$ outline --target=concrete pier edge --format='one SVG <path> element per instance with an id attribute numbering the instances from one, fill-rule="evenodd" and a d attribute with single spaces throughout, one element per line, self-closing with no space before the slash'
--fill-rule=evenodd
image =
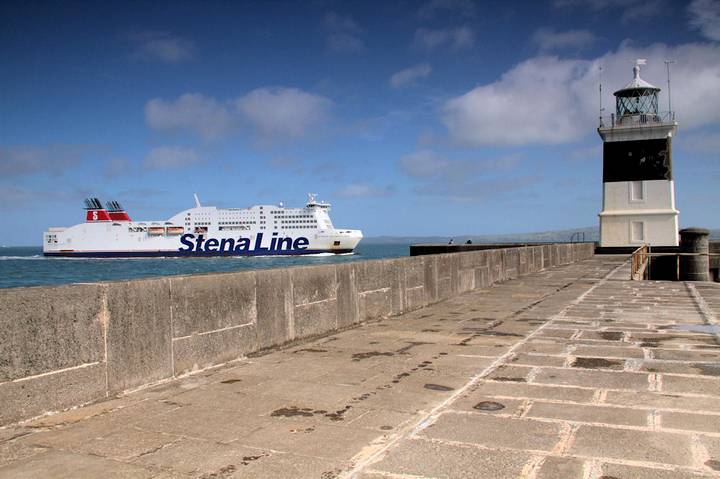
<path id="1" fill-rule="evenodd" d="M 587 242 L 523 247 L 312 266 L 142 279 L 122 282 L 0 289 L 0 400 L 0 426 L 105 399 L 242 358 L 359 325 L 367 321 L 402 314 L 469 291 L 554 266 L 572 263 L 593 256 L 593 245 Z"/>

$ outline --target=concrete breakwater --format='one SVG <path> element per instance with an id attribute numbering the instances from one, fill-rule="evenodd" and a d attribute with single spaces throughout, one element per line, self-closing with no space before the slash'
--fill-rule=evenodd
<path id="1" fill-rule="evenodd" d="M 313 266 L 137 280 L 118 282 L 0 290 L 0 425 L 106 398 L 165 379 L 176 377 L 305 338 L 327 334 L 369 320 L 401 314 L 471 290 L 554 266 L 591 258 L 595 245 L 588 243 L 546 245 Z"/>

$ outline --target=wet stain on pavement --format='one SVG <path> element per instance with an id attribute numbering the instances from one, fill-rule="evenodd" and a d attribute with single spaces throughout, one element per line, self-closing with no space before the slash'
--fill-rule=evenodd
<path id="1" fill-rule="evenodd" d="M 700 363 L 695 363 L 690 366 L 700 371 L 702 375 L 716 376 L 720 376 L 720 364 Z"/>
<path id="2" fill-rule="evenodd" d="M 307 434 L 312 432 L 316 430 L 315 429 L 314 427 L 307 427 L 309 428 L 301 429 L 290 429 L 289 432 L 294 434 L 297 433 L 303 433 Z"/>
<path id="3" fill-rule="evenodd" d="M 505 407 L 504 405 L 498 402 L 490 401 L 483 401 L 473 406 L 473 409 L 484 411 L 498 411 L 504 409 Z"/>
<path id="4" fill-rule="evenodd" d="M 332 412 L 324 414 L 324 416 L 329 418 L 332 421 L 340 421 L 344 420 L 344 415 L 348 410 L 352 408 L 352 406 L 348 405 L 347 405 L 342 409 L 340 409 L 334 412 Z"/>
<path id="5" fill-rule="evenodd" d="M 201 479 L 217 479 L 229 477 L 236 471 L 236 467 L 231 464 L 221 468 L 216 472 L 200 476 Z"/>
<path id="6" fill-rule="evenodd" d="M 241 382 L 241 379 L 229 379 L 221 381 L 221 384 L 233 384 L 239 382 Z"/>
<path id="7" fill-rule="evenodd" d="M 314 348 L 303 348 L 305 349 L 300 349 L 293 352 L 294 354 L 299 353 L 305 352 L 312 353 L 324 353 L 328 352 L 327 350 Z"/>
<path id="8" fill-rule="evenodd" d="M 497 331 L 484 331 L 486 332 L 479 333 L 477 334 L 484 336 L 510 337 L 525 337 L 521 334 L 513 333 Z"/>
<path id="9" fill-rule="evenodd" d="M 287 407 L 278 409 L 272 412 L 270 416 L 277 417 L 296 417 L 294 416 L 312 417 L 314 414 L 312 408 L 300 408 L 293 406 Z"/>
<path id="10" fill-rule="evenodd" d="M 243 456 L 241 463 L 243 465 L 247 465 L 251 462 L 255 461 L 264 457 L 268 457 L 270 455 L 266 453 L 262 453 L 264 454 L 249 456 Z"/>
<path id="11" fill-rule="evenodd" d="M 408 345 L 404 347 L 397 350 L 396 353 L 400 354 L 404 354 L 411 349 L 417 346 L 434 344 L 436 343 L 411 341 L 407 343 Z"/>
<path id="12" fill-rule="evenodd" d="M 587 368 L 622 369 L 624 362 L 617 360 L 610 360 L 602 358 L 578 357 L 573 362 L 571 365 L 572 367 L 581 368 Z"/>
<path id="13" fill-rule="evenodd" d="M 604 331 L 606 332 L 600 332 L 599 335 L 603 340 L 615 341 L 619 341 L 623 338 L 623 334 L 624 333 L 615 331 L 612 332 L 608 331 Z"/>
<path id="14" fill-rule="evenodd" d="M 356 362 L 362 360 L 380 356 L 392 356 L 396 353 L 390 352 L 369 351 L 371 352 L 356 353 L 352 355 L 352 360 Z"/>
<path id="15" fill-rule="evenodd" d="M 454 390 L 454 388 L 442 385 L 429 383 L 424 385 L 424 388 L 427 389 L 437 391 L 450 391 Z"/>
<path id="16" fill-rule="evenodd" d="M 278 409 L 269 414 L 274 417 L 311 417 L 319 415 L 328 418 L 332 421 L 340 421 L 344 420 L 344 416 L 352 407 L 351 405 L 347 405 L 343 408 L 330 412 L 326 411 L 328 410 L 307 408 L 300 408 L 296 406 L 291 406 Z"/>
<path id="17" fill-rule="evenodd" d="M 720 460 L 710 459 L 703 463 L 710 468 L 716 471 L 720 471 Z"/>

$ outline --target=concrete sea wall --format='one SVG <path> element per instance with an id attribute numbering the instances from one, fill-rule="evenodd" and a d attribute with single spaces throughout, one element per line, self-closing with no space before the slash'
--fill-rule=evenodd
<path id="1" fill-rule="evenodd" d="M 593 243 L 579 243 L 535 246 L 302 267 L 145 279 L 120 282 L 6 289 L 0 291 L 0 425 L 117 395 L 123 392 L 299 340 L 325 334 L 366 321 L 410 311 L 474 289 L 553 266 L 574 262 L 593 256 Z"/>

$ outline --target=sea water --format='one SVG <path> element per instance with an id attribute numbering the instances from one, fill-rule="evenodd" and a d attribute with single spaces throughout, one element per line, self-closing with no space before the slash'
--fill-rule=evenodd
<path id="1" fill-rule="evenodd" d="M 274 268 L 301 265 L 315 265 L 407 256 L 409 252 L 409 244 L 374 244 L 361 242 L 353 254 L 337 255 L 332 254 L 297 256 L 238 257 L 176 258 L 121 258 L 105 259 L 83 258 L 43 258 L 41 247 L 0 247 L 0 288 L 123 280 L 146 277 L 216 272 L 225 272 L 252 269 Z"/>

